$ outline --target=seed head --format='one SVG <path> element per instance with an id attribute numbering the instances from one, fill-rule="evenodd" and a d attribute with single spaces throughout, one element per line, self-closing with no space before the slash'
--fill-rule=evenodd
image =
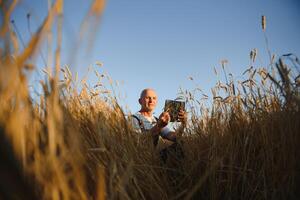
<path id="1" fill-rule="evenodd" d="M 263 14 L 262 17 L 262 28 L 264 32 L 266 28 L 266 18 Z"/>

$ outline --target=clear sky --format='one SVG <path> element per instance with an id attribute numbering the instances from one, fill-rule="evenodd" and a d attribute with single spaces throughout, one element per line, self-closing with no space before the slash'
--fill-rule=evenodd
<path id="1" fill-rule="evenodd" d="M 105 71 L 114 79 L 122 83 L 120 89 L 126 97 L 122 103 L 128 105 L 130 110 L 134 112 L 140 109 L 137 100 L 142 89 L 149 87 L 156 89 L 160 100 L 156 113 L 161 112 L 165 99 L 175 99 L 180 88 L 192 89 L 198 86 L 210 96 L 210 88 L 215 84 L 217 79 L 213 69 L 215 67 L 220 71 L 220 60 L 225 59 L 229 60 L 227 71 L 232 73 L 236 77 L 249 67 L 250 61 L 249 56 L 250 50 L 257 47 L 260 60 L 255 63 L 256 67 L 266 66 L 268 62 L 267 52 L 263 33 L 261 27 L 261 16 L 265 15 L 267 19 L 266 32 L 271 52 L 277 55 L 288 53 L 293 53 L 300 57 L 300 0 L 294 0 L 192 0 L 107 0 L 106 5 L 96 36 L 93 40 L 93 48 L 85 53 L 83 43 L 78 46 L 77 41 L 80 26 L 91 4 L 91 0 L 66 0 L 64 4 L 64 14 L 62 64 L 70 65 L 73 72 L 77 71 L 80 78 L 85 74 L 89 65 L 95 65 L 95 61 L 100 61 L 105 65 L 99 71 Z M 47 0 L 23 0 L 15 10 L 12 17 L 21 33 L 25 44 L 29 37 L 26 18 L 27 13 L 31 14 L 30 26 L 33 32 L 41 24 L 47 13 Z M 39 55 L 36 61 L 41 69 L 44 65 Z M 46 48 L 42 48 L 43 55 L 47 54 Z M 88 81 L 94 82 L 92 75 Z M 188 79 L 193 76 L 194 82 Z M 39 78 L 34 74 L 33 79 Z"/>

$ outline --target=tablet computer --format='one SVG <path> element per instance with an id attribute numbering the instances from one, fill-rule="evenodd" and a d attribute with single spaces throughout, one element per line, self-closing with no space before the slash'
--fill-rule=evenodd
<path id="1" fill-rule="evenodd" d="M 179 121 L 178 116 L 179 111 L 181 110 L 185 110 L 185 102 L 181 101 L 171 100 L 166 100 L 165 103 L 164 111 L 167 112 L 169 112 L 171 119 L 170 121 L 172 122 L 176 122 Z"/>

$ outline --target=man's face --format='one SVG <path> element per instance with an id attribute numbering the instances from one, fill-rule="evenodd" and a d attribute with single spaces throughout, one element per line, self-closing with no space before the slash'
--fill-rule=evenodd
<path id="1" fill-rule="evenodd" d="M 148 112 L 153 112 L 156 106 L 157 102 L 157 96 L 154 90 L 149 90 L 151 89 L 147 90 L 146 91 L 141 97 L 140 96 L 139 102 L 141 105 L 142 110 Z"/>

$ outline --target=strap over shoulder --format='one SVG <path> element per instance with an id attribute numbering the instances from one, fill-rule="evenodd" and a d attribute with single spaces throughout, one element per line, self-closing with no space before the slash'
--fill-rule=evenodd
<path id="1" fill-rule="evenodd" d="M 133 114 L 134 115 L 130 115 L 137 120 L 140 128 L 143 133 L 145 130 L 144 124 L 143 123 L 141 119 L 135 115 Z"/>
<path id="2" fill-rule="evenodd" d="M 137 116 L 133 114 L 132 113 L 131 117 L 136 119 L 138 122 L 138 124 L 142 132 L 146 131 L 146 129 L 142 119 L 141 119 Z M 159 119 L 155 116 L 154 117 L 156 121 L 157 123 Z"/>

